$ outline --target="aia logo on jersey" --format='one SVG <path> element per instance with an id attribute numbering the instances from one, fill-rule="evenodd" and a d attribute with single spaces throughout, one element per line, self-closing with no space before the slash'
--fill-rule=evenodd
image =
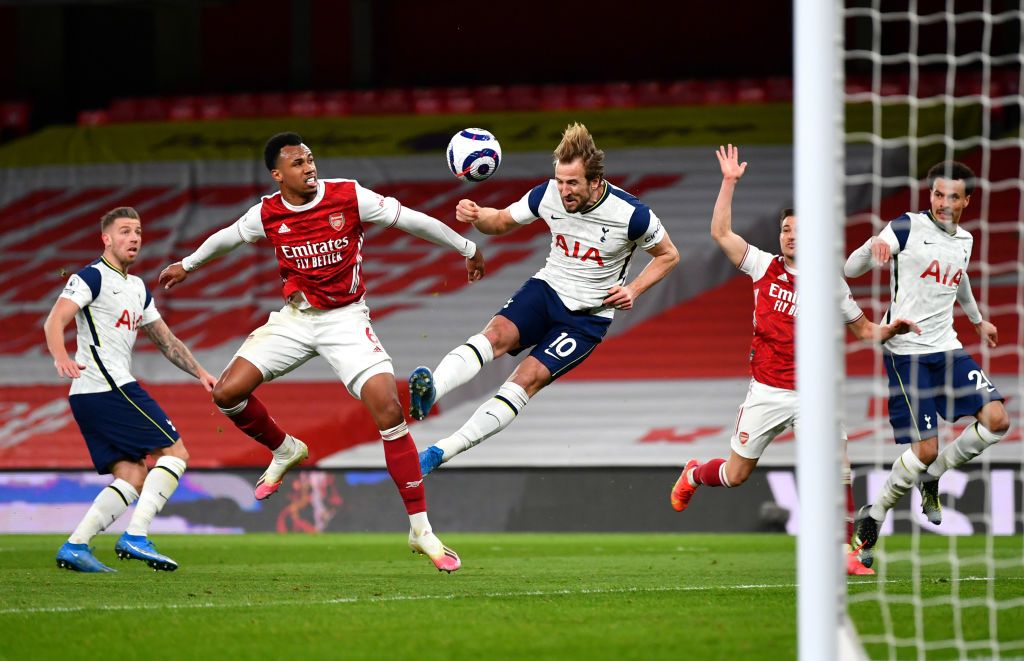
<path id="1" fill-rule="evenodd" d="M 963 274 L 963 270 L 959 268 L 951 276 L 952 266 L 947 264 L 944 269 L 938 260 L 933 260 L 921 275 L 920 278 L 925 279 L 933 279 L 938 284 L 947 285 L 951 287 L 958 287 Z"/>
<path id="2" fill-rule="evenodd" d="M 345 217 L 343 212 L 337 212 L 329 215 L 328 220 L 329 224 L 334 230 L 339 231 L 342 229 L 345 223 Z"/>
<path id="3" fill-rule="evenodd" d="M 126 308 L 121 314 L 115 325 L 115 329 L 124 326 L 133 331 L 137 330 L 142 319 L 142 315 L 138 315 L 133 317 Z"/>
<path id="4" fill-rule="evenodd" d="M 580 253 L 583 246 L 577 241 L 573 242 L 572 252 L 570 255 L 569 247 L 564 236 L 558 233 L 555 237 L 555 247 L 562 249 L 564 254 L 568 257 L 577 258 L 584 262 L 590 260 L 594 261 L 600 266 L 605 266 L 600 253 L 597 248 L 586 248 L 582 255 Z"/>

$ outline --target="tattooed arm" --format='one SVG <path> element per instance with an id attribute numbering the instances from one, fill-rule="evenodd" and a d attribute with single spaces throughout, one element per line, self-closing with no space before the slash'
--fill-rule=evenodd
<path id="1" fill-rule="evenodd" d="M 211 391 L 217 380 L 201 366 L 189 350 L 171 331 L 162 318 L 142 327 L 142 329 L 160 350 L 168 360 L 182 370 L 198 378 L 207 391 Z"/>

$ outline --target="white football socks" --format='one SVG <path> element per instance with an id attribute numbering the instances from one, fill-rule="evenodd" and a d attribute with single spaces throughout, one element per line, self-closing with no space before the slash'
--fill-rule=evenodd
<path id="1" fill-rule="evenodd" d="M 139 495 L 135 488 L 128 482 L 120 478 L 115 480 L 98 494 L 93 503 L 67 541 L 76 544 L 88 544 L 93 537 L 104 530 L 123 514 L 133 502 L 137 500 Z"/>
<path id="2" fill-rule="evenodd" d="M 884 521 L 887 512 L 911 487 L 917 483 L 919 476 L 927 470 L 927 466 L 917 457 L 912 448 L 908 449 L 894 461 L 891 472 L 882 489 L 871 506 L 869 513 L 872 518 L 879 522 Z"/>
<path id="3" fill-rule="evenodd" d="M 477 375 L 483 365 L 493 360 L 493 348 L 485 336 L 481 334 L 477 334 L 467 339 L 465 343 L 451 350 L 441 361 L 433 372 L 434 387 L 436 395 L 435 402 L 440 400 L 444 395 L 469 381 Z"/>
<path id="4" fill-rule="evenodd" d="M 458 454 L 473 447 L 508 426 L 529 401 L 529 396 L 521 386 L 509 381 L 501 386 L 495 396 L 488 400 L 478 408 L 466 423 L 452 435 L 435 444 L 444 451 L 443 461 L 446 462 Z"/>
<path id="5" fill-rule="evenodd" d="M 431 527 L 427 516 L 427 512 L 424 511 L 409 515 L 411 528 L 415 536 L 421 536 L 425 533 L 431 531 Z"/>
<path id="6" fill-rule="evenodd" d="M 158 512 L 162 509 L 177 487 L 180 479 L 186 468 L 186 462 L 179 458 L 171 456 L 162 456 L 157 461 L 154 467 L 148 474 L 144 482 L 143 488 L 134 512 L 127 528 L 127 533 L 131 535 L 146 536 L 153 519 Z"/>
<path id="7" fill-rule="evenodd" d="M 1006 433 L 997 434 L 984 427 L 979 421 L 974 424 L 968 426 L 954 442 L 946 446 L 938 455 L 936 459 L 927 469 L 927 479 L 938 479 L 946 470 L 960 466 L 981 454 L 986 448 L 997 443 Z"/>

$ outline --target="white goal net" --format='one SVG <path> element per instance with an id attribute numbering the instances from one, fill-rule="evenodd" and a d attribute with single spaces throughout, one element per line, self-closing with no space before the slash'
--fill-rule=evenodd
<path id="1" fill-rule="evenodd" d="M 1024 494 L 1021 401 L 1024 396 L 1024 138 L 1021 125 L 1024 102 L 1024 15 L 1020 1 L 846 0 L 843 17 L 847 151 L 868 150 L 871 158 L 848 161 L 846 176 L 846 254 L 902 214 L 930 208 L 926 172 L 935 163 L 954 160 L 970 165 L 978 179 L 960 224 L 975 238 L 968 274 L 983 317 L 998 326 L 999 342 L 995 349 L 984 345 L 958 304 L 954 316 L 958 337 L 984 374 L 1003 396 L 1011 425 L 1005 437 L 973 460 L 945 473 L 938 482 L 943 521 L 935 526 L 924 516 L 919 489 L 910 489 L 889 512 L 874 550 L 875 576 L 851 577 L 847 589 L 847 610 L 868 657 L 885 659 L 1024 658 Z M 873 501 L 906 445 L 896 445 L 887 412 L 889 385 L 881 350 L 847 345 L 846 419 L 850 434 L 849 452 L 854 465 L 856 502 L 860 505 Z M 859 303 L 873 321 L 882 321 L 889 306 L 891 269 L 886 266 L 849 282 Z M 937 421 L 940 450 L 953 441 L 974 418 Z"/>

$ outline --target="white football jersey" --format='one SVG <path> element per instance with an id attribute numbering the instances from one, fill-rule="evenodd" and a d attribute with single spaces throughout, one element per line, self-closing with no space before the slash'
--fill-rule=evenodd
<path id="1" fill-rule="evenodd" d="M 550 253 L 543 268 L 533 276 L 550 284 L 569 311 L 585 311 L 611 319 L 615 310 L 602 304 L 612 286 L 624 284 L 635 248 L 648 250 L 660 242 L 665 233 L 658 216 L 635 197 L 607 181 L 602 198 L 584 212 L 566 213 L 558 192 L 556 180 L 552 179 L 536 187 L 508 209 L 517 223 L 526 225 L 541 217 L 546 222 L 552 234 Z"/>
<path id="2" fill-rule="evenodd" d="M 903 318 L 917 323 L 922 329 L 921 336 L 911 333 L 895 336 L 886 342 L 886 349 L 899 355 L 930 353 L 962 348 L 953 326 L 953 309 L 961 279 L 966 274 L 973 246 L 973 236 L 957 225 L 955 234 L 950 234 L 933 220 L 928 211 L 917 213 L 909 212 L 890 222 L 878 236 L 887 242 L 892 250 L 891 303 L 885 319 L 887 323 L 896 318 Z"/>
<path id="3" fill-rule="evenodd" d="M 160 318 L 151 294 L 139 277 L 123 273 L 101 258 L 70 277 L 60 297 L 69 299 L 81 308 L 76 315 L 77 341 L 76 361 L 86 366 L 79 378 L 72 380 L 70 395 L 103 392 L 136 380 L 130 373 L 133 347 L 139 328 Z"/>

